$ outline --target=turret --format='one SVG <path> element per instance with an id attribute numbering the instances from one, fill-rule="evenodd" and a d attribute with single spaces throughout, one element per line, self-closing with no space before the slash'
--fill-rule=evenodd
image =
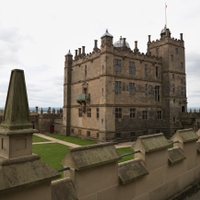
<path id="1" fill-rule="evenodd" d="M 171 38 L 171 33 L 169 29 L 165 26 L 163 30 L 162 28 L 160 35 L 162 40 L 163 39 L 166 37 Z"/>
<path id="2" fill-rule="evenodd" d="M 101 40 L 101 49 L 106 47 L 110 47 L 108 48 L 113 47 L 113 37 L 108 31 L 107 29 L 106 32 L 102 35 Z"/>

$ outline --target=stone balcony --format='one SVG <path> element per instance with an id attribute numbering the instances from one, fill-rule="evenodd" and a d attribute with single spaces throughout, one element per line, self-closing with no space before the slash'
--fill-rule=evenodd
<path id="1" fill-rule="evenodd" d="M 76 99 L 77 103 L 81 103 L 80 104 L 83 102 L 85 102 L 86 103 L 90 101 L 90 94 L 79 94 L 77 97 L 77 101 Z"/>

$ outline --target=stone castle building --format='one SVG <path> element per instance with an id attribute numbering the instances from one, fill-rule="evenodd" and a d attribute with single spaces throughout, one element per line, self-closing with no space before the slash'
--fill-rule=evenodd
<path id="1" fill-rule="evenodd" d="M 136 40 L 134 50 L 131 50 L 126 38 L 121 37 L 117 42 L 113 41 L 113 36 L 107 31 L 102 35 L 101 40 L 100 48 L 98 47 L 97 40 L 94 41 L 94 47 L 92 52 L 88 54 L 85 53 L 85 46 L 76 50 L 74 58 L 70 51 L 65 57 L 64 80 L 64 95 L 63 118 L 63 134 L 70 135 L 76 135 L 93 138 L 97 140 L 108 141 L 132 140 L 141 135 L 163 132 L 168 139 L 179 129 L 183 128 L 179 115 L 187 110 L 186 85 L 185 62 L 185 56 L 183 34 L 180 34 L 180 39 L 175 39 L 171 37 L 171 33 L 169 29 L 165 27 L 160 34 L 160 39 L 155 41 L 151 41 L 151 35 L 148 36 L 147 49 L 147 53 L 141 53 L 138 48 Z"/>

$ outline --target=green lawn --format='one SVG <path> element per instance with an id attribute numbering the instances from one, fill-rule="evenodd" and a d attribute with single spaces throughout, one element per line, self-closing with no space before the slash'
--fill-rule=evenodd
<path id="1" fill-rule="evenodd" d="M 36 144 L 32 145 L 33 150 L 33 154 L 34 153 L 40 156 L 43 161 L 56 170 L 61 169 L 64 167 L 61 165 L 61 162 L 64 157 L 69 149 L 69 147 L 61 144 L 55 143 L 49 143 L 45 144 Z M 121 154 L 130 153 L 128 152 L 133 152 L 133 150 L 129 148 L 121 148 L 116 150 Z M 120 158 L 119 162 L 123 162 L 127 160 L 133 159 L 135 157 L 132 155 L 128 155 L 130 156 L 124 156 L 121 160 Z"/>
<path id="2" fill-rule="evenodd" d="M 117 150 L 120 154 L 124 154 L 129 153 L 134 151 L 129 147 L 127 148 L 118 148 Z M 121 162 L 122 162 L 133 159 L 134 158 L 134 154 L 132 154 L 127 156 L 121 157 L 123 158 L 118 161 Z"/>
<path id="3" fill-rule="evenodd" d="M 86 145 L 96 144 L 96 142 L 88 140 L 75 137 L 70 136 L 66 136 L 57 134 L 44 134 L 46 135 L 50 137 L 51 137 L 65 141 L 75 144 L 83 146 Z"/>
<path id="4" fill-rule="evenodd" d="M 61 164 L 62 159 L 63 159 L 67 152 L 69 148 L 69 147 L 66 146 L 61 144 L 55 143 L 49 143 L 47 144 L 36 144 L 32 145 L 33 150 L 33 154 L 34 153 L 40 156 L 43 161 L 53 168 L 57 170 L 63 168 L 63 166 Z"/>
<path id="5" fill-rule="evenodd" d="M 50 140 L 48 140 L 34 135 L 32 137 L 32 141 L 33 143 L 38 142 L 46 142 Z"/>

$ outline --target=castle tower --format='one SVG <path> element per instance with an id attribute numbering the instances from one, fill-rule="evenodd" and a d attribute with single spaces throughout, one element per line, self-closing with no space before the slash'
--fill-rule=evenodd
<path id="1" fill-rule="evenodd" d="M 66 56 L 65 55 L 65 60 L 64 77 L 64 98 L 63 115 L 63 134 L 68 135 L 70 134 L 70 118 L 71 100 L 71 74 L 73 58 L 72 53 L 71 55 L 70 50 Z"/>
<path id="2" fill-rule="evenodd" d="M 187 111 L 186 85 L 185 62 L 185 50 L 184 45 L 183 36 L 184 35 L 180 34 L 180 40 L 171 38 L 171 33 L 169 29 L 165 26 L 160 35 L 160 40 L 158 40 L 151 42 L 150 35 L 149 37 L 148 46 L 148 50 L 152 55 L 162 57 L 162 96 L 164 112 L 163 117 L 166 122 L 167 126 L 167 136 L 170 136 L 176 132 L 176 130 L 182 128 L 179 118 L 179 113 Z"/>

